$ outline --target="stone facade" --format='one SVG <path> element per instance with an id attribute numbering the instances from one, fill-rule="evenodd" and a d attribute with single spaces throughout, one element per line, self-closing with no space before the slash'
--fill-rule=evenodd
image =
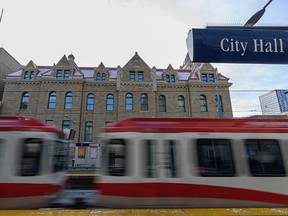
<path id="1" fill-rule="evenodd" d="M 228 118 L 233 117 L 229 89 L 231 85 L 228 78 L 220 74 L 211 64 L 203 63 L 192 63 L 187 55 L 183 67 L 175 69 L 170 65 L 165 69 L 150 68 L 137 53 L 122 67 L 113 68 L 107 67 L 102 63 L 97 67 L 78 67 L 72 54 L 68 58 L 64 55 L 57 64 L 50 67 L 36 65 L 31 61 L 21 69 L 10 74 L 3 80 L 6 82 L 1 115 L 17 115 L 35 117 L 61 127 L 68 120 L 71 127 L 75 128 L 76 134 L 75 139 L 71 141 L 71 144 L 87 142 L 92 143 L 99 143 L 101 128 L 107 124 L 122 118 L 139 117 L 149 117 L 206 118 L 217 118 L 221 112 L 221 117 Z M 216 103 L 216 92 L 217 88 L 221 99 L 221 103 Z M 90 133 L 88 126 L 89 122 L 93 124 Z M 70 154 L 74 155 L 73 149 Z"/>
<path id="2" fill-rule="evenodd" d="M 4 48 L 0 48 L 0 85 L 0 100 L 2 99 L 4 88 L 4 84 L 2 80 L 6 75 L 11 73 L 21 68 L 22 66 L 18 61 L 7 52 Z"/>

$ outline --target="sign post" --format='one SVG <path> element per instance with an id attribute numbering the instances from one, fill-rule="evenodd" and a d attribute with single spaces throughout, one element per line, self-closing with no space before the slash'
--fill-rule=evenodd
<path id="1" fill-rule="evenodd" d="M 240 63 L 263 64 L 288 64 L 288 31 L 278 30 L 231 29 L 212 29 L 193 29 L 189 31 L 188 36 L 186 40 L 189 56 L 192 62 L 225 63 Z"/>

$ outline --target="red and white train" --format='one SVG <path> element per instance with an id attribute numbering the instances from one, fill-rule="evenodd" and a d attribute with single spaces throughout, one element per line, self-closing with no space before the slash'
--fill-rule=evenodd
<path id="1" fill-rule="evenodd" d="M 182 208 L 189 207 L 277 207 L 288 206 L 288 119 L 255 119 L 251 118 L 227 119 L 215 119 L 141 118 L 121 120 L 104 129 L 102 148 L 102 172 L 100 177 L 96 179 L 95 185 L 100 192 L 100 198 L 99 205 L 103 207 L 118 208 L 178 207 Z"/>
<path id="2" fill-rule="evenodd" d="M 0 209 L 16 209 L 44 207 L 49 205 L 53 199 L 61 192 L 67 180 L 66 172 L 67 168 L 67 162 L 68 144 L 63 138 L 62 130 L 51 126 L 39 120 L 32 118 L 13 116 L 0 116 L 0 205 Z"/>

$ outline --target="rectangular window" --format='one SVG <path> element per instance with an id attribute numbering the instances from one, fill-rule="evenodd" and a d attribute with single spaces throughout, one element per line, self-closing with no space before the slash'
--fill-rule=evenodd
<path id="1" fill-rule="evenodd" d="M 219 139 L 198 139 L 197 142 L 198 153 L 199 169 L 201 175 L 204 176 L 234 176 L 235 174 L 233 159 L 231 145 L 229 140 Z"/>
<path id="2" fill-rule="evenodd" d="M 68 79 L 70 75 L 70 70 L 64 70 L 64 79 Z"/>
<path id="3" fill-rule="evenodd" d="M 127 172 L 126 167 L 126 146 L 124 140 L 120 139 L 113 139 L 112 141 L 111 139 L 108 145 L 108 155 L 109 159 L 108 164 L 108 171 L 109 175 L 114 176 L 124 176 L 126 173 Z"/>
<path id="4" fill-rule="evenodd" d="M 57 140 L 55 143 L 54 147 L 54 151 L 53 155 L 54 159 L 54 172 L 66 170 L 68 166 L 68 142 L 61 141 Z"/>
<path id="5" fill-rule="evenodd" d="M 98 155 L 98 148 L 96 147 L 90 147 L 90 159 L 96 159 Z"/>
<path id="6" fill-rule="evenodd" d="M 214 83 L 215 81 L 214 74 L 209 74 L 209 81 L 210 83 Z"/>
<path id="7" fill-rule="evenodd" d="M 207 77 L 207 75 L 208 74 L 204 73 L 200 76 L 202 77 L 202 81 L 204 82 L 208 82 Z"/>
<path id="8" fill-rule="evenodd" d="M 92 142 L 93 128 L 93 122 L 91 121 L 86 121 L 85 124 L 84 138 L 84 142 Z"/>
<path id="9" fill-rule="evenodd" d="M 135 81 L 135 71 L 130 71 L 130 81 Z"/>
<path id="10" fill-rule="evenodd" d="M 250 140 L 246 140 L 246 151 L 250 169 L 251 174 L 254 176 L 263 176 L 267 177 L 280 176 L 284 176 L 285 174 L 284 164 L 283 161 L 280 147 L 277 141 L 275 140 L 256 140 L 252 139 Z"/>
<path id="11" fill-rule="evenodd" d="M 138 81 L 141 81 L 139 82 L 144 81 L 143 72 L 144 71 L 139 71 L 138 74 Z"/>
<path id="12" fill-rule="evenodd" d="M 81 159 L 85 159 L 86 155 L 86 147 L 78 147 L 78 158 Z"/>
<path id="13" fill-rule="evenodd" d="M 42 150 L 42 146 L 43 142 L 41 139 L 37 138 L 28 138 L 23 141 L 23 150 L 21 163 L 20 168 L 20 175 L 23 176 L 34 176 L 38 175 L 40 170 L 40 166 Z"/>
<path id="14" fill-rule="evenodd" d="M 56 74 L 56 78 L 62 78 L 62 70 L 57 70 Z"/>
<path id="15" fill-rule="evenodd" d="M 144 150 L 145 153 L 144 154 L 145 156 L 144 161 L 144 169 L 145 177 L 152 178 L 153 178 L 157 177 L 157 173 L 156 158 L 156 145 L 155 140 L 144 140 L 144 145 L 143 145 L 145 149 Z"/>

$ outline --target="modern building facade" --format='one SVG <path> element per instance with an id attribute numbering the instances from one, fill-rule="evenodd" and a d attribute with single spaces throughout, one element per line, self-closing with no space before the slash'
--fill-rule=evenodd
<path id="1" fill-rule="evenodd" d="M 233 117 L 229 89 L 232 84 L 227 77 L 219 73 L 210 63 L 192 63 L 187 55 L 183 65 L 180 69 L 175 69 L 169 64 L 166 70 L 148 66 L 137 53 L 122 67 L 107 67 L 101 62 L 98 67 L 80 67 L 76 64 L 74 55 L 63 56 L 58 63 L 51 66 L 38 66 L 32 60 L 24 67 L 7 76 L 4 80 L 6 84 L 3 98 L 2 115 L 18 115 L 35 117 L 60 127 L 67 128 L 72 128 L 76 131 L 75 138 L 71 140 L 70 161 L 75 157 L 75 165 L 80 166 L 84 164 L 93 164 L 97 157 L 101 131 L 102 127 L 119 119 L 135 117 L 159 117 L 164 118 L 168 117 L 181 118 L 214 118 L 221 117 L 228 118 Z"/>
<path id="2" fill-rule="evenodd" d="M 288 113 L 288 89 L 280 90 L 281 89 L 278 89 L 271 91 L 263 95 L 259 96 L 260 103 L 263 116 L 264 115 L 274 115 Z"/>

